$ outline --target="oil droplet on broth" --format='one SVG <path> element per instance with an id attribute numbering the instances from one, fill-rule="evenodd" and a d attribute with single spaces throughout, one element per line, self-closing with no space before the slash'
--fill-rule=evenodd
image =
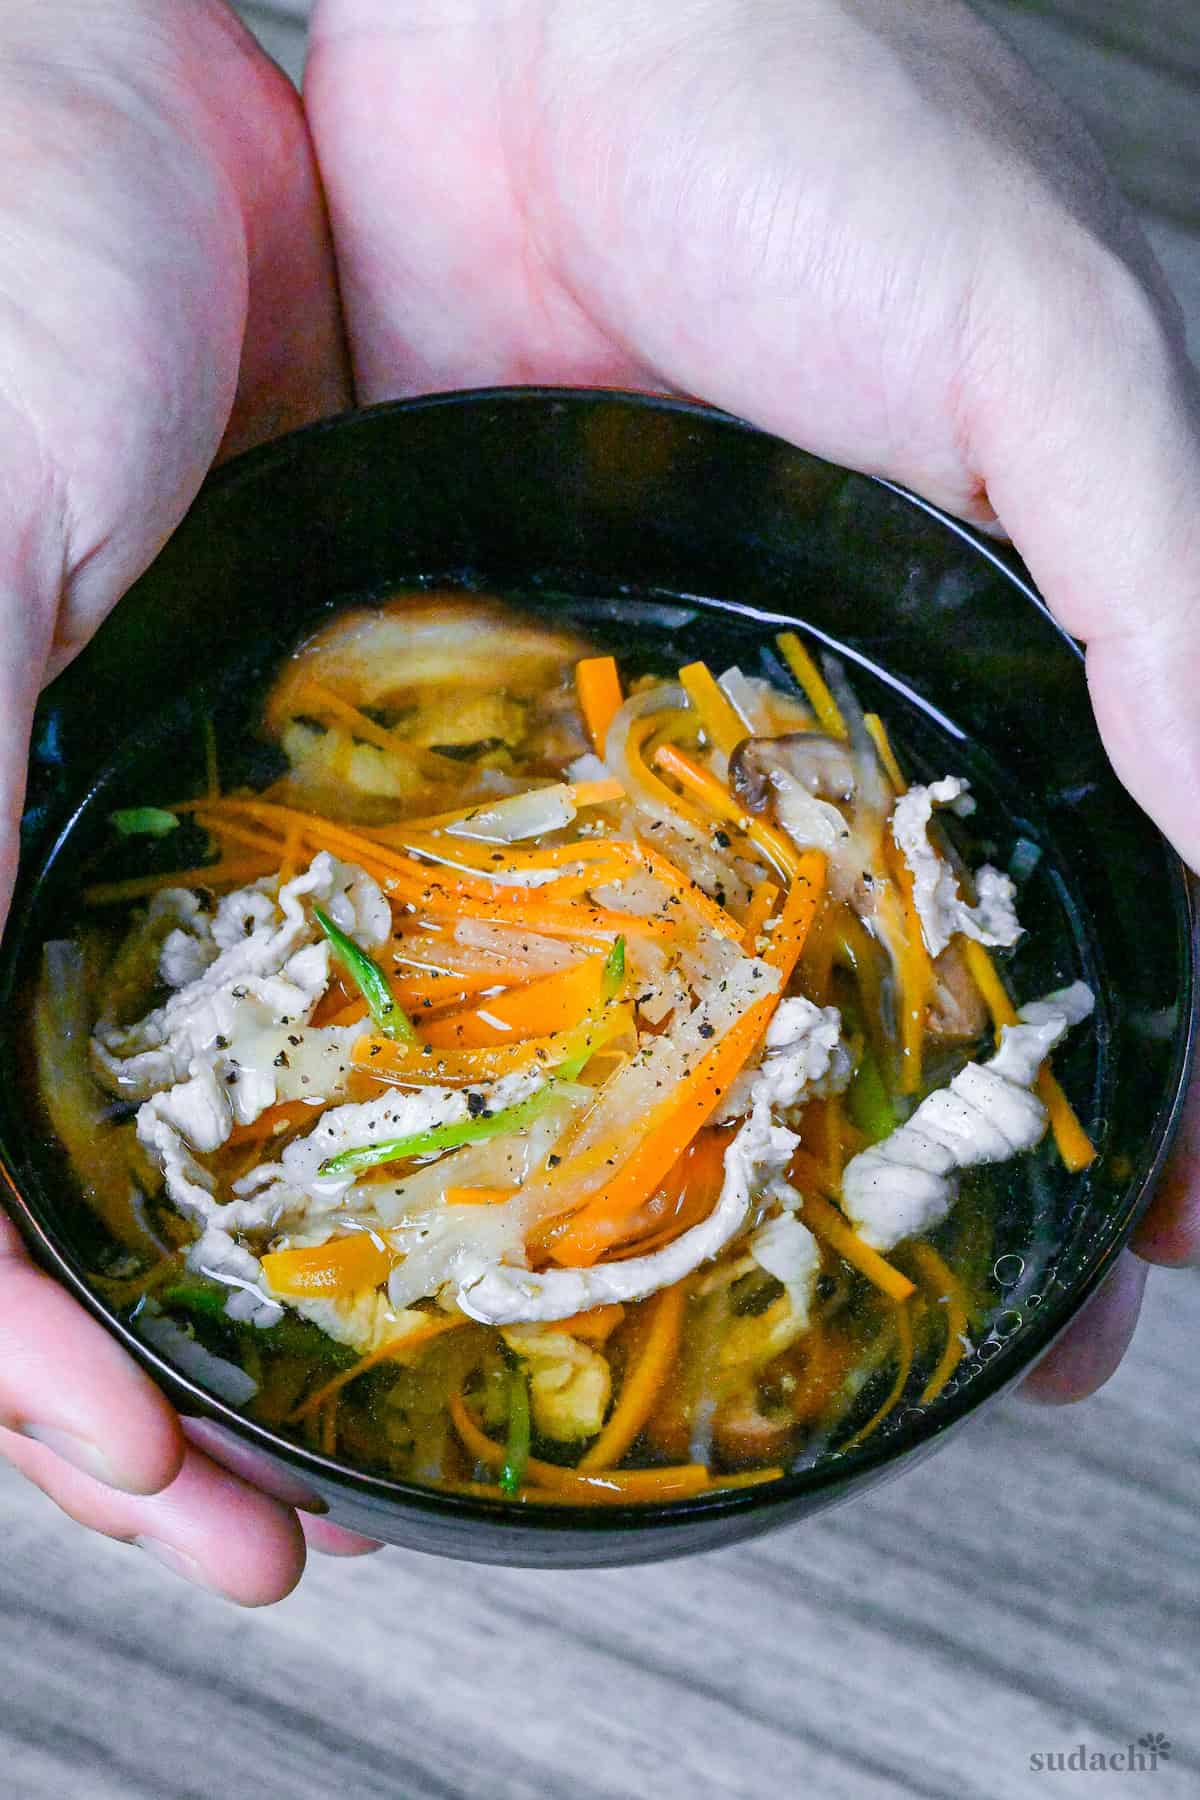
<path id="1" fill-rule="evenodd" d="M 1014 1252 L 1000 1257 L 994 1265 L 993 1276 L 999 1287 L 1012 1287 L 1019 1281 L 1025 1269 L 1025 1259 Z"/>

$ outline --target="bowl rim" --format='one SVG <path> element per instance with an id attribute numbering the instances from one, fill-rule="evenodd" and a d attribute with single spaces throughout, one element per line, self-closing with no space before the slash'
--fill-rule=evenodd
<path id="1" fill-rule="evenodd" d="M 784 1512 L 797 1501 L 829 1504 L 846 1484 L 865 1487 L 902 1467 L 911 1455 L 929 1447 L 1030 1371 L 1091 1298 L 1122 1252 L 1170 1153 L 1182 1115 L 1188 1076 L 1200 1039 L 1200 944 L 1196 899 L 1185 866 L 1164 837 L 1181 981 L 1167 1113 L 1161 1111 L 1137 1166 L 1121 1189 L 1121 1204 L 1110 1211 L 1084 1272 L 1051 1299 L 956 1391 L 892 1427 L 887 1436 L 759 1484 L 664 1501 L 597 1506 L 562 1504 L 537 1506 L 429 1487 L 369 1473 L 277 1434 L 204 1388 L 143 1341 L 94 1291 L 23 1192 L 5 1151 L 0 1145 L 0 1199 L 40 1259 L 189 1416 L 210 1419 L 324 1489 L 350 1487 L 363 1500 L 440 1520 L 506 1527 L 515 1532 L 598 1534 L 637 1527 L 667 1532 L 696 1523 L 776 1510 Z M 287 463 L 295 447 L 385 416 L 487 406 L 571 408 L 607 399 L 635 411 L 676 414 L 704 426 L 770 439 L 833 469 L 843 468 L 735 415 L 694 400 L 605 386 L 574 387 L 537 384 L 447 390 L 360 406 L 320 419 L 242 453 L 210 472 L 192 504 L 195 509 L 217 493 Z M 1057 622 L 1014 552 L 900 483 L 874 473 L 845 469 L 916 508 L 983 558 L 1037 610 L 1082 665 L 1083 647 Z M 58 826 L 33 871 L 21 870 L 20 878 L 38 883 L 68 839 L 95 790 L 122 758 L 119 750 L 91 778 L 86 791 Z"/>

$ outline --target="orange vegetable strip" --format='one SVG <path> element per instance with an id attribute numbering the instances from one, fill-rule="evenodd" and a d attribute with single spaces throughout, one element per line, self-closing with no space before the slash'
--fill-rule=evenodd
<path id="1" fill-rule="evenodd" d="M 844 741 L 848 734 L 840 711 L 812 656 L 794 632 L 786 631 L 777 635 L 776 642 L 790 670 L 811 706 L 822 729 L 829 735 Z"/>
<path id="2" fill-rule="evenodd" d="M 898 794 L 906 792 L 907 784 L 894 753 L 883 721 L 877 713 L 864 714 L 864 725 L 874 745 L 883 769 Z"/>
<path id="3" fill-rule="evenodd" d="M 727 757 L 735 748 L 750 735 L 750 729 L 718 685 L 704 662 L 696 661 L 679 670 L 679 680 L 701 720 L 712 744 Z"/>
<path id="4" fill-rule="evenodd" d="M 392 878 L 386 882 L 396 899 L 428 918 L 474 918 L 488 923 L 511 924 L 543 935 L 591 942 L 598 949 L 606 936 L 626 935 L 661 938 L 672 934 L 672 920 L 649 918 L 574 901 L 564 901 L 561 905 L 527 899 L 519 905 L 490 902 L 453 892 L 432 880 L 420 886 Z"/>
<path id="5" fill-rule="evenodd" d="M 767 919 L 773 911 L 779 897 L 780 890 L 769 880 L 763 879 L 753 890 L 742 927 L 742 937 L 743 947 L 748 955 L 757 954 L 757 942 Z"/>
<path id="6" fill-rule="evenodd" d="M 673 745 L 665 744 L 658 747 L 654 757 L 656 764 L 668 772 L 690 793 L 698 797 L 709 812 L 748 837 L 753 845 L 789 880 L 793 879 L 800 854 L 785 836 L 766 821 L 744 811 L 726 787 L 710 772 Z"/>
<path id="7" fill-rule="evenodd" d="M 1047 1061 L 1039 1070 L 1035 1089 L 1046 1108 L 1054 1138 L 1064 1165 L 1072 1173 L 1080 1172 L 1091 1164 L 1097 1153 Z M 986 948 L 971 939 L 959 938 L 969 969 L 992 1017 L 997 1044 L 1000 1040 L 1002 1027 L 1020 1022 L 1018 1014 Z"/>
<path id="8" fill-rule="evenodd" d="M 820 1237 L 847 1262 L 890 1298 L 900 1304 L 915 1292 L 915 1284 L 858 1237 L 841 1212 L 821 1194 L 812 1190 L 824 1183 L 824 1173 L 807 1154 L 801 1151 L 793 1158 L 792 1171 L 805 1184 L 800 1214 L 802 1220 L 816 1236 Z"/>
<path id="9" fill-rule="evenodd" d="M 432 778 L 457 782 L 462 780 L 462 764 L 420 745 L 405 742 L 330 689 L 315 680 L 306 680 L 297 698 L 297 710 L 301 713 L 315 712 L 328 714 L 349 726 L 353 737 L 396 755 Z"/>
<path id="10" fill-rule="evenodd" d="M 626 1312 L 625 1306 L 620 1302 L 605 1304 L 563 1320 L 555 1327 L 577 1338 L 600 1343 L 605 1342 L 622 1322 Z"/>
<path id="11" fill-rule="evenodd" d="M 387 1279 L 395 1258 L 366 1232 L 355 1232 L 322 1245 L 267 1253 L 262 1257 L 262 1267 L 269 1289 L 282 1297 L 313 1296 L 335 1298 L 349 1297 L 379 1286 Z"/>
<path id="12" fill-rule="evenodd" d="M 223 839 L 228 839 L 241 845 L 260 850 L 266 855 L 279 859 L 285 850 L 284 844 L 269 837 L 264 832 L 256 832 L 227 819 L 204 817 L 202 821 L 210 832 Z"/>
<path id="13" fill-rule="evenodd" d="M 650 797 L 677 817 L 703 832 L 708 830 L 709 822 L 703 813 L 691 805 L 663 782 L 653 773 L 643 753 L 647 742 L 659 732 L 662 715 L 651 715 L 634 722 L 626 738 L 626 755 L 640 782 Z"/>
<path id="14" fill-rule="evenodd" d="M 488 999 L 484 1004 L 473 1009 L 447 1014 L 423 1026 L 422 1035 L 425 1042 L 439 1047 L 463 1048 L 512 1043 L 523 1038 L 548 1035 L 577 1025 L 584 1014 L 601 1001 L 605 957 L 596 955 Z"/>
<path id="15" fill-rule="evenodd" d="M 609 726 L 623 703 L 623 695 L 616 660 L 611 656 L 580 659 L 575 668 L 576 689 L 581 711 L 596 753 L 602 758 Z"/>
<path id="16" fill-rule="evenodd" d="M 556 1260 L 576 1264 L 592 1263 L 614 1237 L 614 1223 L 635 1214 L 648 1200 L 712 1114 L 726 1090 L 750 1056 L 779 1002 L 824 893 L 825 859 L 819 852 L 807 852 L 801 861 L 798 880 L 788 894 L 765 958 L 781 975 L 779 990 L 752 1004 L 670 1093 L 640 1122 L 641 1137 L 606 1186 L 580 1209 L 553 1249 Z M 560 1165 L 552 1184 L 560 1191 L 567 1191 L 572 1183 L 620 1154 L 620 1147 L 610 1137 Z"/>
<path id="17" fill-rule="evenodd" d="M 936 979 L 913 898 L 912 876 L 902 856 L 889 857 L 896 880 L 877 875 L 875 893 L 881 926 L 896 975 L 901 1048 L 900 1089 L 909 1095 L 919 1090 L 922 1077 L 922 1054 L 927 1014 Z"/>
<path id="18" fill-rule="evenodd" d="M 442 1197 L 445 1205 L 501 1205 L 511 1199 L 517 1190 L 512 1188 L 469 1186 L 452 1186 L 445 1189 Z"/>
<path id="19" fill-rule="evenodd" d="M 620 1462 L 646 1423 L 678 1353 L 686 1303 L 686 1286 L 679 1283 L 662 1291 L 649 1304 L 653 1309 L 640 1354 L 632 1368 L 627 1371 L 617 1403 L 598 1437 L 577 1464 L 581 1471 L 603 1468 Z"/>
<path id="20" fill-rule="evenodd" d="M 85 905 L 93 907 L 131 903 L 150 896 L 168 887 L 234 887 L 255 879 L 270 871 L 270 862 L 265 852 L 254 859 L 222 859 L 214 863 L 142 877 L 90 885 L 83 890 L 82 897 Z"/>
<path id="21" fill-rule="evenodd" d="M 350 1053 L 353 1066 L 375 1080 L 412 1085 L 466 1085 L 494 1081 L 535 1067 L 548 1072 L 587 1046 L 594 1050 L 634 1026 L 632 1011 L 628 1006 L 615 1006 L 597 1014 L 585 1033 L 586 1017 L 568 1030 L 545 1037 L 463 1050 L 437 1048 L 422 1043 L 365 1035 L 355 1042 Z"/>
<path id="22" fill-rule="evenodd" d="M 292 1101 L 278 1104 L 266 1110 L 254 1121 L 245 1125 L 235 1125 L 222 1148 L 237 1148 L 244 1144 L 260 1143 L 277 1134 L 279 1128 L 287 1129 L 302 1123 L 317 1122 L 323 1105 L 300 1101 Z"/>
<path id="23" fill-rule="evenodd" d="M 920 1397 L 921 1405 L 929 1404 L 939 1394 L 953 1374 L 964 1354 L 964 1338 L 968 1321 L 968 1310 L 961 1284 L 932 1246 L 919 1240 L 909 1245 L 909 1254 L 917 1266 L 926 1292 L 935 1305 L 944 1309 L 946 1324 L 946 1341 L 938 1363 L 928 1379 Z"/>
<path id="24" fill-rule="evenodd" d="M 424 1348 L 429 1342 L 447 1332 L 470 1323 L 465 1317 L 424 1315 L 420 1326 L 416 1326 L 406 1334 L 389 1341 L 364 1356 L 350 1368 L 341 1372 L 313 1393 L 288 1415 L 288 1423 L 299 1422 L 318 1410 L 335 1394 L 370 1369 L 385 1361 L 398 1359 L 415 1350 Z"/>
<path id="25" fill-rule="evenodd" d="M 562 1499 L 574 1498 L 586 1502 L 605 1497 L 615 1502 L 661 1496 L 664 1492 L 694 1493 L 708 1486 L 708 1471 L 701 1465 L 687 1465 L 674 1469 L 621 1471 L 609 1469 L 572 1470 L 531 1457 L 525 1466 L 529 1479 Z M 475 1421 L 460 1394 L 451 1395 L 449 1402 L 450 1417 L 466 1449 L 483 1466 L 497 1470 L 503 1465 L 506 1447 L 487 1436 Z"/>
<path id="26" fill-rule="evenodd" d="M 882 1404 L 866 1423 L 840 1448 L 847 1451 L 871 1434 L 898 1403 L 905 1389 L 911 1370 L 913 1351 L 912 1325 L 906 1305 L 899 1305 L 894 1314 L 894 1329 L 898 1354 L 896 1375 L 888 1395 Z"/>
<path id="27" fill-rule="evenodd" d="M 782 1478 L 785 1472 L 781 1467 L 771 1467 L 763 1469 L 747 1471 L 733 1475 L 716 1475 L 712 1477 L 709 1490 L 713 1492 L 756 1486 L 764 1483 Z"/>
<path id="28" fill-rule="evenodd" d="M 215 728 L 211 717 L 206 714 L 203 720 L 202 734 L 203 736 L 206 790 L 210 799 L 219 798 L 221 789 Z"/>
<path id="29" fill-rule="evenodd" d="M 711 1488 L 708 1472 L 702 1463 L 642 1470 L 612 1471 L 585 1480 L 578 1488 L 548 1488 L 522 1487 L 515 1496 L 519 1503 L 547 1506 L 580 1505 L 586 1506 L 629 1505 L 640 1501 L 659 1502 L 690 1497 Z M 449 1491 L 512 1501 L 499 1484 L 478 1483 L 455 1483 Z"/>

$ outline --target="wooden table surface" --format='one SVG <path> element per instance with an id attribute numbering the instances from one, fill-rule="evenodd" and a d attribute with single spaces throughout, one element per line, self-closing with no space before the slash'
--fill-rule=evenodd
<path id="1" fill-rule="evenodd" d="M 1154 1273 L 1136 1345 L 1116 1379 L 1090 1404 L 1060 1413 L 1006 1401 L 912 1475 L 845 1510 L 748 1546 L 660 1568 L 586 1574 L 496 1571 L 395 1552 L 352 1565 L 317 1559 L 299 1592 L 276 1610 L 246 1615 L 166 1578 L 133 1550 L 87 1539 L 5 1471 L 1 1475 L 0 1795 L 24 1800 L 208 1800 L 245 1793 L 267 1800 L 323 1800 L 327 1796 L 510 1800 L 813 1794 L 823 1800 L 924 1796 L 961 1800 L 1023 1800 L 1040 1794 L 1181 1796 L 1200 1793 L 1200 1533 L 1196 1503 L 1200 1419 L 1195 1372 L 1200 1330 L 1200 1275 Z M 1200 8 L 1191 0 L 990 0 L 982 7 L 1086 114 L 1138 205 L 1200 337 Z M 1078 1750 L 1109 1755 L 1148 1732 L 1165 1732 L 1173 1748 L 1156 1770 L 1131 1775 L 1039 1772 L 1030 1758 Z M 290 71 L 301 64 L 303 0 L 244 9 Z"/>

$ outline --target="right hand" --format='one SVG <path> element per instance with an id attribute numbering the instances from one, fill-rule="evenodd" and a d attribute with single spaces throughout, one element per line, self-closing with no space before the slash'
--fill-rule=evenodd
<path id="1" fill-rule="evenodd" d="M 347 392 L 324 215 L 303 116 L 290 85 L 216 0 L 92 0 L 86 9 L 49 0 L 6 5 L 0 23 L 0 144 L 7 176 L 0 200 L 0 904 L 2 922 L 14 872 L 29 726 L 39 689 L 80 647 L 177 525 L 223 442 L 236 449 L 339 407 Z M 169 1565 L 247 1605 L 282 1597 L 302 1572 L 305 1545 L 294 1513 L 187 1445 L 174 1410 L 103 1329 L 27 1260 L 14 1228 L 0 1215 L 0 1452 L 84 1525 L 142 1545 Z M 322 1548 L 351 1549 L 354 1541 L 318 1524 L 309 1529 Z"/>

